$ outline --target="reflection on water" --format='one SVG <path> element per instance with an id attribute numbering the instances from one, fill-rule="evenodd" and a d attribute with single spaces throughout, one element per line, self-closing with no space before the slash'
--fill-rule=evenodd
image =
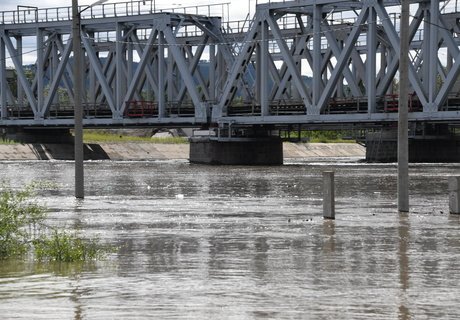
<path id="1" fill-rule="evenodd" d="M 399 310 L 400 311 L 399 318 L 403 320 L 411 319 L 410 312 L 407 305 L 408 302 L 406 297 L 407 295 L 407 291 L 409 288 L 409 269 L 408 246 L 409 241 L 410 243 L 409 234 L 409 218 L 408 214 L 400 214 L 399 216 L 398 239 L 399 237 L 399 267 L 401 290 L 402 288 L 401 297 L 401 304 Z"/>
<path id="2" fill-rule="evenodd" d="M 232 319 L 381 319 L 458 318 L 460 255 L 459 216 L 448 216 L 447 177 L 459 172 L 459 165 L 415 165 L 411 167 L 411 215 L 397 215 L 395 201 L 396 169 L 394 165 L 363 164 L 343 162 L 291 163 L 282 167 L 210 167 L 173 161 L 169 162 L 90 162 L 86 164 L 87 197 L 82 202 L 73 199 L 73 162 L 0 162 L 3 177 L 18 187 L 31 179 L 52 180 L 60 186 L 59 191 L 44 192 L 40 197 L 50 208 L 50 223 L 76 229 L 118 248 L 107 260 L 82 264 L 41 264 L 31 261 L 0 261 L 0 313 L 7 319 L 102 319 L 107 318 Z M 322 220 L 321 173 L 333 169 L 336 173 L 336 221 Z"/>

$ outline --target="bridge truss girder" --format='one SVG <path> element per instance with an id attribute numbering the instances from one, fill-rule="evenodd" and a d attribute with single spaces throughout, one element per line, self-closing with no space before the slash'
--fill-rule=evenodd
<path id="1" fill-rule="evenodd" d="M 113 123 L 134 122 L 127 116 L 130 106 L 148 105 L 149 110 L 143 110 L 136 122 L 153 123 L 207 123 L 209 115 L 209 104 L 215 102 L 223 85 L 224 73 L 233 62 L 233 56 L 221 31 L 220 18 L 174 13 L 157 13 L 139 18 L 133 17 L 105 19 L 96 19 L 92 21 L 82 21 L 82 41 L 84 68 L 84 104 L 86 119 L 92 112 L 95 117 L 99 108 L 99 117 L 111 119 Z M 41 27 L 40 22 L 34 30 L 16 31 L 15 26 L 0 25 L 0 99 L 2 119 L 10 123 L 12 117 L 8 109 L 21 110 L 22 118 L 26 114 L 35 124 L 51 122 L 63 107 L 68 109 L 68 118 L 72 115 L 74 97 L 70 24 L 55 30 L 49 27 Z M 36 33 L 37 57 L 35 65 L 30 69 L 22 67 L 22 34 L 29 36 Z M 6 57 L 12 59 L 17 75 L 17 93 L 13 94 L 7 79 Z M 209 56 L 209 70 L 207 75 L 203 75 L 198 63 Z M 68 106 L 59 105 L 58 95 L 65 95 L 68 100 Z M 63 123 L 62 118 L 54 123 Z M 192 35 L 184 36 L 188 31 Z M 35 73 L 32 80 L 30 73 Z M 151 92 L 149 98 L 146 91 Z"/>
<path id="2" fill-rule="evenodd" d="M 303 107 L 287 121 L 306 123 L 320 118 L 327 121 L 330 103 L 337 98 L 350 98 L 363 101 L 367 108 L 358 112 L 367 114 L 368 119 L 382 118 L 376 115 L 380 97 L 394 92 L 394 80 L 398 72 L 400 43 L 398 25 L 393 22 L 387 7 L 396 4 L 389 1 L 305 1 L 259 4 L 252 25 L 242 41 L 241 53 L 237 58 L 224 88 L 221 101 L 213 107 L 213 118 L 216 122 L 241 121 L 244 115 L 238 113 L 241 108 L 241 101 L 235 101 L 241 80 L 245 78 L 251 68 L 255 69 L 255 80 L 252 88 L 253 96 L 251 111 L 246 114 L 253 122 L 276 123 L 276 118 L 281 119 L 276 105 L 294 103 Z M 459 91 L 460 60 L 457 22 L 459 14 L 449 17 L 440 13 L 440 0 L 430 1 L 412 1 L 416 13 L 412 16 L 410 29 L 411 49 L 410 82 L 414 93 L 418 98 L 423 109 L 413 113 L 410 118 L 428 119 L 431 113 L 442 112 L 449 94 L 454 90 Z M 353 24 L 329 20 L 334 14 L 344 12 L 345 6 Z M 295 20 L 296 26 L 288 32 L 284 26 L 288 19 Z M 441 59 L 443 49 L 448 51 L 447 67 Z M 349 118 L 363 119 L 362 115 L 357 117 L 343 114 L 344 121 Z M 311 77 L 308 82 L 304 79 L 306 75 Z"/>
<path id="3" fill-rule="evenodd" d="M 382 111 L 382 97 L 393 93 L 399 65 L 399 29 L 395 18 L 399 1 L 365 0 L 297 0 L 259 4 L 246 34 L 225 31 L 220 18 L 176 13 L 156 13 L 88 19 L 82 21 L 85 124 L 92 125 L 187 125 L 226 122 L 239 122 L 245 124 L 335 122 L 395 121 L 395 114 Z M 73 85 L 70 21 L 43 22 L 0 25 L 0 125 L 71 125 L 74 98 Z M 459 13 L 441 14 L 440 0 L 428 1 L 411 1 L 413 10 L 410 29 L 411 49 L 410 79 L 411 90 L 422 108 L 409 114 L 410 120 L 460 120 L 459 105 L 452 112 L 444 109 L 451 94 L 460 95 Z M 30 68 L 22 67 L 26 52 L 23 47 L 24 37 L 33 37 L 36 44 L 36 64 Z M 11 59 L 17 74 L 17 83 L 13 85 L 7 75 L 6 59 Z M 358 107 L 353 112 L 336 101 L 355 101 Z M 208 72 L 203 72 L 202 60 L 208 60 Z M 68 103 L 62 105 L 63 96 Z"/>

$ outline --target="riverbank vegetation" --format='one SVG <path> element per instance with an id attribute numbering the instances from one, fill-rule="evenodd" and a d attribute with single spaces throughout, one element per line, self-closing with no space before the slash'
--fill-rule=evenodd
<path id="1" fill-rule="evenodd" d="M 159 137 L 141 136 L 126 134 L 121 131 L 121 133 L 103 130 L 96 130 L 88 129 L 84 131 L 84 143 L 111 143 L 134 142 L 142 142 L 166 144 L 179 144 L 188 143 L 187 137 Z M 285 131 L 281 133 L 281 138 L 294 142 L 328 143 L 356 143 L 353 132 L 347 131 L 309 131 L 303 130 L 300 134 L 296 131 L 291 131 L 289 132 Z"/>
<path id="2" fill-rule="evenodd" d="M 96 240 L 89 240 L 82 237 L 76 232 L 71 232 L 47 225 L 46 223 L 47 213 L 47 208 L 37 202 L 34 198 L 37 189 L 42 188 L 45 184 L 31 184 L 20 190 L 13 190 L 8 184 L 2 183 L 0 190 L 0 260 L 11 258 L 25 257 L 30 254 L 37 260 L 44 261 L 60 261 L 65 262 L 84 261 L 103 257 L 105 250 Z"/>
<path id="3" fill-rule="evenodd" d="M 298 141 L 299 142 L 322 143 L 356 143 L 355 135 L 353 132 L 342 130 L 333 130 L 310 131 L 305 130 L 300 132 L 300 138 L 299 136 L 299 132 L 295 131 L 285 132 L 282 133 L 282 138 L 290 140 L 294 142 Z"/>
<path id="4" fill-rule="evenodd" d="M 160 137 L 162 138 L 140 136 L 121 134 L 113 133 L 101 130 L 84 130 L 83 138 L 85 143 L 109 143 L 132 142 L 147 142 L 152 143 L 173 144 L 177 144 L 188 143 L 188 139 L 185 137 Z"/>
<path id="5" fill-rule="evenodd" d="M 13 140 L 4 138 L 3 138 L 1 139 L 0 140 L 0 145 L 14 145 L 20 143 Z"/>

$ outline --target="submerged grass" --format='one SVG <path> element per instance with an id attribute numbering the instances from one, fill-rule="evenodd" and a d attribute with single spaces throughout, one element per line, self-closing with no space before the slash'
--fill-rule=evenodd
<path id="1" fill-rule="evenodd" d="M 41 261 L 48 260 L 66 262 L 70 262 L 91 260 L 99 258 L 100 256 L 104 254 L 102 248 L 96 239 L 82 239 L 78 234 L 60 230 L 55 230 L 49 235 L 43 235 L 33 241 L 34 251 L 36 259 Z"/>

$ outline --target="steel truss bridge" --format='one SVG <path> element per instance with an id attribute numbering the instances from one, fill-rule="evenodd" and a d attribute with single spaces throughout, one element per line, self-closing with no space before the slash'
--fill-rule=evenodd
<path id="1" fill-rule="evenodd" d="M 228 21 L 225 17 L 227 4 L 158 10 L 151 1 L 136 1 L 81 8 L 81 28 L 84 68 L 84 126 L 191 126 L 300 125 L 309 129 L 323 124 L 339 127 L 347 124 L 369 126 L 396 121 L 399 99 L 396 88 L 399 60 L 399 1 L 365 0 L 346 1 L 342 0 L 288 0 L 279 2 L 259 1 L 254 16 L 244 21 Z M 72 69 L 71 8 L 39 8 L 18 6 L 18 11 L 0 12 L 0 126 L 69 127 L 73 125 L 74 86 Z M 442 122 L 452 124 L 460 123 L 460 15 L 456 1 L 414 1 L 411 6 L 410 40 L 410 75 L 411 93 L 408 97 L 410 109 L 409 120 L 415 122 Z M 32 54 L 36 59 L 35 63 L 27 65 L 23 62 Z"/>

